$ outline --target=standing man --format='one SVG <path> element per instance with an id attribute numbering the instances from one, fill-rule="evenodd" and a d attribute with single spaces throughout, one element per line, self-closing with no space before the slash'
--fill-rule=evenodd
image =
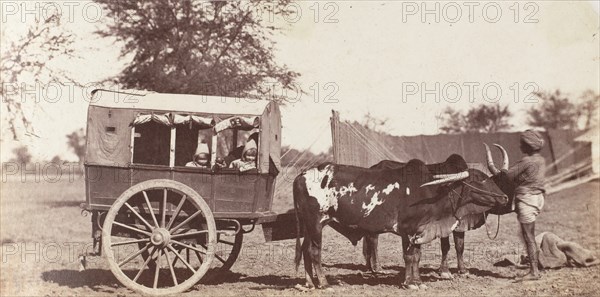
<path id="1" fill-rule="evenodd" d="M 526 244 L 530 267 L 529 273 L 517 278 L 518 281 L 524 281 L 537 280 L 541 278 L 538 268 L 538 251 L 535 239 L 535 221 L 544 205 L 545 187 L 544 189 L 545 171 L 545 160 L 539 153 L 545 144 L 543 138 L 538 132 L 531 130 L 527 130 L 521 134 L 520 143 L 520 149 L 526 155 L 518 162 L 509 168 L 508 172 L 508 176 L 516 185 L 515 193 L 516 209 L 518 220 L 521 226 L 522 234 Z"/>

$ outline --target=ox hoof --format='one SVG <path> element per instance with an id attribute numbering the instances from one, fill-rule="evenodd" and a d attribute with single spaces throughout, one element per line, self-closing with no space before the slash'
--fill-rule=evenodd
<path id="1" fill-rule="evenodd" d="M 472 277 L 470 273 L 467 271 L 459 271 L 458 274 L 460 277 L 470 278 Z"/>
<path id="2" fill-rule="evenodd" d="M 439 274 L 439 278 L 445 280 L 449 280 L 453 279 L 453 275 L 449 272 L 442 272 Z"/>
<path id="3" fill-rule="evenodd" d="M 425 284 L 421 284 L 417 287 L 419 287 L 419 289 L 423 290 L 428 288 Z"/>
<path id="4" fill-rule="evenodd" d="M 403 286 L 407 289 L 412 290 L 418 290 L 419 288 L 419 286 L 415 284 L 406 284 Z"/>
<path id="5" fill-rule="evenodd" d="M 303 285 L 298 284 L 294 286 L 294 288 L 300 291 L 304 291 L 302 292 L 308 291 L 314 289 L 314 287 L 311 287 L 307 285 L 303 286 Z"/>

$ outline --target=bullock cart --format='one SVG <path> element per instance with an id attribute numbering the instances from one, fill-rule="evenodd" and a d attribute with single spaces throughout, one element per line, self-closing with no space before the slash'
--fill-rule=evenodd
<path id="1" fill-rule="evenodd" d="M 232 267 L 241 250 L 244 234 L 252 231 L 257 224 L 261 224 L 267 241 L 291 238 L 295 236 L 294 212 L 279 214 L 272 211 L 275 182 L 280 170 L 281 118 L 278 104 L 273 101 L 191 95 L 147 93 L 132 91 L 120 91 L 94 90 L 90 102 L 87 121 L 87 145 L 85 163 L 86 187 L 86 202 L 82 204 L 83 212 L 91 214 L 94 255 L 105 257 L 113 274 L 125 286 L 143 294 L 156 295 L 173 294 L 185 291 L 197 283 L 206 275 L 212 275 Z M 253 158 L 247 158 L 246 148 L 254 149 Z M 245 166 L 230 166 L 237 162 Z"/>

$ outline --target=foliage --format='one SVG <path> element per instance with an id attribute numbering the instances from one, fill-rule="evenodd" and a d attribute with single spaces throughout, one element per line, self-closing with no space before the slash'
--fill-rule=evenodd
<path id="1" fill-rule="evenodd" d="M 126 88 L 145 89 L 159 92 L 233 96 L 245 95 L 255 92 L 266 95 L 273 87 L 274 82 L 282 89 L 292 89 L 294 81 L 300 75 L 274 62 L 274 43 L 271 38 L 280 28 L 264 25 L 258 12 L 262 6 L 268 6 L 271 14 L 284 16 L 292 13 L 287 6 L 290 0 L 281 0 L 273 2 L 209 1 L 168 1 L 162 0 L 130 1 L 95 0 L 103 5 L 109 18 L 115 21 L 98 32 L 101 36 L 116 37 L 125 43 L 122 52 L 123 57 L 131 55 L 133 59 L 120 75 L 119 80 Z"/>
<path id="2" fill-rule="evenodd" d="M 587 130 L 597 123 L 597 119 L 600 96 L 589 90 L 583 93 L 575 103 L 570 100 L 566 95 L 560 92 L 560 89 L 553 92 L 539 92 L 535 94 L 541 102 L 536 106 L 532 107 L 527 111 L 529 117 L 527 123 L 532 126 L 548 129 L 558 129 Z"/>
<path id="3" fill-rule="evenodd" d="M 50 162 L 56 164 L 60 165 L 61 164 L 64 162 L 60 157 L 60 156 L 57 155 L 53 157 Z"/>
<path id="4" fill-rule="evenodd" d="M 82 164 L 84 159 L 85 151 L 86 139 L 85 134 L 83 128 L 81 128 L 71 133 L 66 135 L 67 139 L 67 143 L 68 145 L 77 156 L 79 160 L 79 163 Z"/>
<path id="5" fill-rule="evenodd" d="M 527 112 L 529 118 L 527 122 L 530 125 L 536 127 L 542 127 L 548 129 L 572 129 L 576 128 L 576 109 L 574 104 L 558 90 L 554 91 L 556 92 L 550 93 L 539 92 L 534 94 L 540 99 L 540 105 L 530 108 Z"/>
<path id="6" fill-rule="evenodd" d="M 580 121 L 580 124 L 583 124 L 582 129 L 587 131 L 594 126 L 598 125 L 598 115 L 600 104 L 600 94 L 596 94 L 591 90 L 587 90 L 580 96 L 579 101 L 577 108 L 577 115 Z"/>
<path id="7" fill-rule="evenodd" d="M 21 146 L 16 148 L 11 151 L 14 153 L 15 157 L 12 161 L 21 164 L 27 164 L 31 161 L 32 157 L 32 156 L 29 152 L 27 147 L 25 146 Z"/>
<path id="8" fill-rule="evenodd" d="M 73 56 L 74 51 L 71 46 L 74 41 L 74 36 L 62 27 L 60 21 L 61 14 L 56 11 L 50 13 L 42 20 L 38 19 L 27 28 L 27 32 L 21 39 L 0 47 L 0 77 L 2 85 L 7 87 L 0 88 L 0 96 L 6 108 L 6 116 L 7 126 L 16 141 L 19 135 L 18 131 L 22 126 L 28 133 L 33 134 L 33 127 L 30 119 L 24 111 L 22 104 L 24 100 L 16 89 L 22 88 L 27 83 L 32 86 L 34 83 L 41 84 L 62 80 L 74 82 L 67 74 L 49 66 L 49 63 L 58 57 Z M 9 88 L 8 85 L 12 86 L 15 90 Z M 28 85 L 29 89 L 34 88 Z"/>
<path id="9" fill-rule="evenodd" d="M 333 149 L 331 146 L 328 151 L 317 154 L 312 153 L 310 150 L 299 150 L 292 148 L 288 146 L 283 146 L 281 150 L 283 157 L 281 161 L 283 167 L 294 166 L 302 168 L 306 168 L 311 165 L 315 165 L 320 164 L 326 162 L 333 162 Z"/>
<path id="10" fill-rule="evenodd" d="M 382 132 L 382 130 L 385 126 L 387 123 L 389 119 L 388 118 L 384 119 L 380 119 L 374 116 L 369 112 L 367 112 L 364 117 L 362 122 L 361 125 L 366 128 L 373 131 Z"/>
<path id="11" fill-rule="evenodd" d="M 470 133 L 475 132 L 486 133 L 490 133 L 508 130 L 513 126 L 508 122 L 512 114 L 508 108 L 508 106 L 502 107 L 498 104 L 490 106 L 491 105 L 481 105 L 469 109 L 465 114 L 450 107 L 447 107 L 443 112 L 437 119 L 443 123 L 439 129 L 445 133 Z"/>

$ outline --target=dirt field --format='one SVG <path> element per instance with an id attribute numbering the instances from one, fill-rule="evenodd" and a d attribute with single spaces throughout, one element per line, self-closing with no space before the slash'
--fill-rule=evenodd
<path id="1" fill-rule="evenodd" d="M 334 291 L 313 290 L 306 293 L 292 288 L 303 281 L 303 274 L 294 272 L 293 262 L 294 240 L 271 243 L 265 243 L 260 228 L 246 236 L 243 250 L 231 273 L 216 281 L 200 283 L 183 296 L 204 295 L 362 295 L 428 295 L 516 295 L 565 296 L 600 295 L 600 267 L 586 268 L 565 268 L 543 272 L 543 280 L 533 283 L 514 283 L 511 278 L 524 271 L 512 268 L 493 267 L 493 263 L 505 257 L 515 258 L 523 252 L 515 215 L 502 216 L 500 233 L 495 241 L 487 239 L 485 227 L 467 234 L 465 256 L 471 275 L 451 280 L 437 280 L 435 271 L 439 265 L 439 241 L 434 242 L 424 247 L 422 259 L 422 274 L 428 290 L 411 291 L 398 288 L 403 268 L 400 238 L 393 235 L 383 235 L 380 240 L 380 264 L 387 273 L 376 277 L 364 272 L 360 243 L 356 248 L 329 227 L 324 234 L 324 255 L 325 271 Z M 2 255 L 0 282 L 2 295 L 125 295 L 134 294 L 116 281 L 103 258 L 89 259 L 88 271 L 79 272 L 78 254 L 91 244 L 90 231 L 90 218 L 81 216 L 79 206 L 84 198 L 83 181 L 50 183 L 42 181 L 37 183 L 31 179 L 28 183 L 10 182 L 1 184 L 1 231 Z M 600 184 L 597 180 L 552 195 L 547 199 L 545 208 L 537 224 L 537 232 L 551 231 L 567 240 L 572 240 L 591 250 L 600 250 Z M 279 197 L 275 203 L 277 210 L 283 210 L 291 205 L 291 197 Z M 450 266 L 456 268 L 454 250 L 450 254 Z M 487 221 L 495 231 L 496 217 L 491 216 Z"/>

